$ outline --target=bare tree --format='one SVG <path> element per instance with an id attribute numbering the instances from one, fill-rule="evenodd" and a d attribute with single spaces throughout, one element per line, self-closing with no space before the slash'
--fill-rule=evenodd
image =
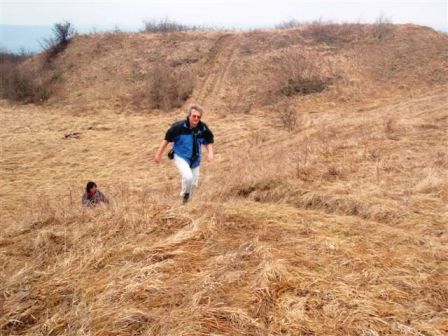
<path id="1" fill-rule="evenodd" d="M 42 46 L 45 51 L 46 51 L 47 61 L 49 61 L 63 51 L 68 45 L 76 33 L 73 26 L 70 22 L 66 21 L 61 23 L 56 23 L 52 29 L 53 35 L 52 37 L 44 39 Z"/>

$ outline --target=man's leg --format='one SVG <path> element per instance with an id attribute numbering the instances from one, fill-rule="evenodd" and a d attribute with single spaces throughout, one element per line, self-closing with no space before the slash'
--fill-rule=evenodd
<path id="1" fill-rule="evenodd" d="M 189 193 L 191 198 L 193 193 L 195 189 L 196 187 L 197 189 L 199 178 L 199 165 L 198 167 L 191 169 L 191 170 L 193 177 L 191 185 L 191 188 Z"/>
<path id="2" fill-rule="evenodd" d="M 182 177 L 181 190 L 180 196 L 184 198 L 185 195 L 190 193 L 192 184 L 194 179 L 192 170 L 187 162 L 187 161 L 176 155 L 174 157 L 174 163 L 178 169 Z"/>

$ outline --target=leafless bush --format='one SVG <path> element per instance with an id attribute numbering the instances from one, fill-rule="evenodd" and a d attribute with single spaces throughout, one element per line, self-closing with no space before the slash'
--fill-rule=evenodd
<path id="1" fill-rule="evenodd" d="M 242 41 L 239 46 L 241 54 L 244 55 L 249 55 L 253 54 L 255 49 L 256 49 L 256 41 L 255 41 L 249 37 L 245 37 Z"/>
<path id="2" fill-rule="evenodd" d="M 49 62 L 55 57 L 63 51 L 64 51 L 72 39 L 75 35 L 75 30 L 73 26 L 70 22 L 66 21 L 62 23 L 56 23 L 52 29 L 54 36 L 50 37 L 51 38 L 44 39 L 42 46 L 45 51 L 46 61 Z"/>
<path id="3" fill-rule="evenodd" d="M 150 73 L 142 92 L 137 93 L 135 97 L 137 99 L 136 103 L 140 104 L 144 102 L 148 104 L 153 108 L 165 110 L 172 108 L 181 107 L 191 95 L 193 91 L 195 78 L 192 70 L 190 66 L 186 65 L 173 68 L 169 66 L 166 62 L 162 62 L 155 65 L 155 66 Z"/>
<path id="4" fill-rule="evenodd" d="M 172 20 L 166 18 L 158 21 L 154 20 L 148 20 L 144 21 L 144 27 L 143 32 L 161 33 L 176 32 L 189 31 L 199 31 L 212 30 L 215 28 L 202 26 L 192 25 L 188 25 L 182 24 Z"/>
<path id="5" fill-rule="evenodd" d="M 4 50 L 0 51 L 0 97 L 14 102 L 31 103 L 41 102 L 47 99 L 49 95 L 49 82 L 42 79 L 42 75 L 35 71 L 24 65 L 24 61 L 31 57 L 31 54 L 23 50 L 19 53 L 14 53 Z"/>
<path id="6" fill-rule="evenodd" d="M 379 40 L 383 39 L 391 33 L 393 28 L 392 21 L 389 17 L 387 17 L 383 14 L 381 14 L 376 20 L 373 26 L 373 33 L 375 37 Z"/>
<path id="7" fill-rule="evenodd" d="M 255 53 L 260 50 L 260 46 L 264 45 L 267 41 L 267 37 L 265 33 L 261 31 L 257 30 L 251 30 L 244 34 L 242 34 L 239 45 L 241 54 L 246 55 L 254 54 Z"/>
<path id="8" fill-rule="evenodd" d="M 288 105 L 284 104 L 279 107 L 279 111 L 281 122 L 282 122 L 282 126 L 289 131 L 293 131 L 297 126 L 298 118 L 298 114 L 295 107 L 288 104 Z"/>
<path id="9" fill-rule="evenodd" d="M 302 33 L 305 38 L 310 38 L 319 43 L 323 43 L 335 45 L 335 44 L 348 43 L 356 39 L 362 31 L 360 24 L 354 23 L 342 23 L 342 24 L 330 22 L 315 21 L 305 26 L 305 27 Z"/>
<path id="10" fill-rule="evenodd" d="M 24 67 L 21 67 L 16 64 L 9 63 L 9 64 L 4 63 L 0 65 L 0 94 L 2 98 L 15 102 L 28 103 L 35 103 L 44 101 L 48 99 L 50 93 L 49 86 L 49 82 L 43 80 L 39 74 Z"/>
<path id="11" fill-rule="evenodd" d="M 274 26 L 275 29 L 288 29 L 301 27 L 305 24 L 295 19 L 291 19 L 291 20 L 284 21 Z"/>
<path id="12" fill-rule="evenodd" d="M 24 50 L 22 50 L 18 53 L 11 52 L 5 49 L 0 49 L 0 66 L 2 66 L 6 64 L 14 64 L 19 63 L 29 58 L 32 54 Z"/>
<path id="13" fill-rule="evenodd" d="M 331 23 L 325 23 L 318 21 L 319 22 L 314 22 L 306 26 L 305 30 L 303 31 L 303 35 L 308 38 L 312 38 L 315 41 L 321 43 L 334 43 L 337 39 L 336 28 L 337 30 L 337 24 Z"/>
<path id="14" fill-rule="evenodd" d="M 319 64 L 319 58 L 317 55 L 311 54 L 301 51 L 288 49 L 283 53 L 278 61 L 276 80 L 277 89 L 274 91 L 278 91 L 285 96 L 302 95 L 306 95 L 321 92 L 332 83 L 331 72 L 326 69 L 326 64 Z M 328 71 L 328 75 L 324 73 Z"/>

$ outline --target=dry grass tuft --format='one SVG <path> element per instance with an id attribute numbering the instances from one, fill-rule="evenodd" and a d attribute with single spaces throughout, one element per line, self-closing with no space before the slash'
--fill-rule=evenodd
<path id="1" fill-rule="evenodd" d="M 447 176 L 443 174 L 440 170 L 432 168 L 428 168 L 423 172 L 423 176 L 414 188 L 415 192 L 427 194 L 435 194 L 437 195 L 443 193 L 447 189 L 448 185 Z"/>
<path id="2" fill-rule="evenodd" d="M 278 107 L 279 111 L 280 119 L 282 123 L 283 127 L 289 131 L 292 131 L 297 128 L 298 124 L 302 121 L 296 108 L 287 103 L 285 103 Z"/>

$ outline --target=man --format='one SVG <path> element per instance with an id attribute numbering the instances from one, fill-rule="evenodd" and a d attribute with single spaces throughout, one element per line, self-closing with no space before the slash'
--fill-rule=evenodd
<path id="1" fill-rule="evenodd" d="M 213 146 L 214 138 L 213 134 L 206 124 L 201 121 L 203 109 L 200 105 L 192 105 L 188 110 L 188 114 L 186 120 L 182 120 L 175 123 L 169 128 L 156 154 L 154 159 L 156 163 L 160 163 L 162 159 L 163 154 L 169 143 L 173 143 L 173 149 L 174 155 L 173 160 L 182 177 L 181 190 L 181 195 L 183 203 L 187 203 L 191 198 L 195 187 L 197 187 L 199 175 L 199 168 L 201 160 L 201 145 L 205 145 L 207 152 L 206 160 L 210 163 L 213 159 Z"/>
<path id="2" fill-rule="evenodd" d="M 106 197 L 97 187 L 96 183 L 91 181 L 89 181 L 86 186 L 86 189 L 82 197 L 82 205 L 85 207 L 94 207 L 98 204 L 100 203 L 104 203 L 108 204 L 110 202 L 109 201 Z"/>

